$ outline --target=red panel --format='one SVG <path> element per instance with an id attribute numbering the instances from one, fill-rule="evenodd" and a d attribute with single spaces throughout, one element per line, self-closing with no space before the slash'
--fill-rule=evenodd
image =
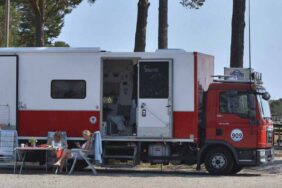
<path id="1" fill-rule="evenodd" d="M 66 131 L 68 136 L 73 137 L 80 137 L 83 130 L 87 129 L 93 132 L 94 131 L 99 130 L 100 120 L 100 111 L 19 111 L 19 126 L 18 130 L 20 136 L 46 136 L 48 131 Z M 98 119 L 95 124 L 90 124 L 90 117 L 94 116 Z"/>
<path id="2" fill-rule="evenodd" d="M 173 115 L 173 138 L 189 138 L 190 134 L 193 134 L 195 137 L 194 127 L 197 127 L 197 124 L 195 118 L 195 113 L 193 112 L 174 112 Z"/>
<path id="3" fill-rule="evenodd" d="M 194 109 L 195 113 L 193 113 L 194 115 L 194 121 L 195 123 L 193 124 L 192 131 L 194 135 L 195 141 L 196 143 L 198 139 L 198 130 L 199 132 L 198 125 L 198 112 L 199 114 L 198 109 L 198 69 L 197 56 L 197 52 L 194 52 Z"/>

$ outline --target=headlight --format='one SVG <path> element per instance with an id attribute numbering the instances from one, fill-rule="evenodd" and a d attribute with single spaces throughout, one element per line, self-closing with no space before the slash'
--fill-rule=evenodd
<path id="1" fill-rule="evenodd" d="M 259 155 L 261 158 L 266 157 L 266 153 L 265 150 L 259 150 Z"/>

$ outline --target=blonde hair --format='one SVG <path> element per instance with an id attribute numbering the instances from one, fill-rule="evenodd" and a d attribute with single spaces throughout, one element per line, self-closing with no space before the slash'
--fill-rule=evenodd
<path id="1" fill-rule="evenodd" d="M 84 135 L 91 137 L 91 132 L 88 130 L 83 130 L 82 133 Z"/>

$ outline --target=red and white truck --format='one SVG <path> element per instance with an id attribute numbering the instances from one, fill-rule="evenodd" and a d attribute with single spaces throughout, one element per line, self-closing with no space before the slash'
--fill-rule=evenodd
<path id="1" fill-rule="evenodd" d="M 94 131 L 101 130 L 104 151 L 103 155 L 104 163 L 108 163 L 109 159 L 132 160 L 134 164 L 141 162 L 181 164 L 195 164 L 199 166 L 204 163 L 208 171 L 213 174 L 233 174 L 239 171 L 242 167 L 253 166 L 272 161 L 273 157 L 273 127 L 268 103 L 269 95 L 260 82 L 260 74 L 255 73 L 249 74 L 251 69 L 226 69 L 226 75 L 214 81 L 214 57 L 209 55 L 195 52 L 191 53 L 181 50 L 160 50 L 150 53 L 130 52 L 126 53 L 106 52 L 96 48 L 2 48 L 0 52 L 0 123 L 8 128 L 17 129 L 20 139 L 25 140 L 31 137 L 44 140 L 48 131 L 66 131 L 69 140 L 79 140 L 82 130 L 87 129 Z"/>

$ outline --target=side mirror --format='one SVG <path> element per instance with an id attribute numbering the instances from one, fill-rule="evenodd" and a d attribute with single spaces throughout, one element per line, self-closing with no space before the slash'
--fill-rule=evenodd
<path id="1" fill-rule="evenodd" d="M 268 92 L 264 92 L 262 96 L 263 99 L 265 100 L 269 100 L 271 97 L 269 93 Z"/>

